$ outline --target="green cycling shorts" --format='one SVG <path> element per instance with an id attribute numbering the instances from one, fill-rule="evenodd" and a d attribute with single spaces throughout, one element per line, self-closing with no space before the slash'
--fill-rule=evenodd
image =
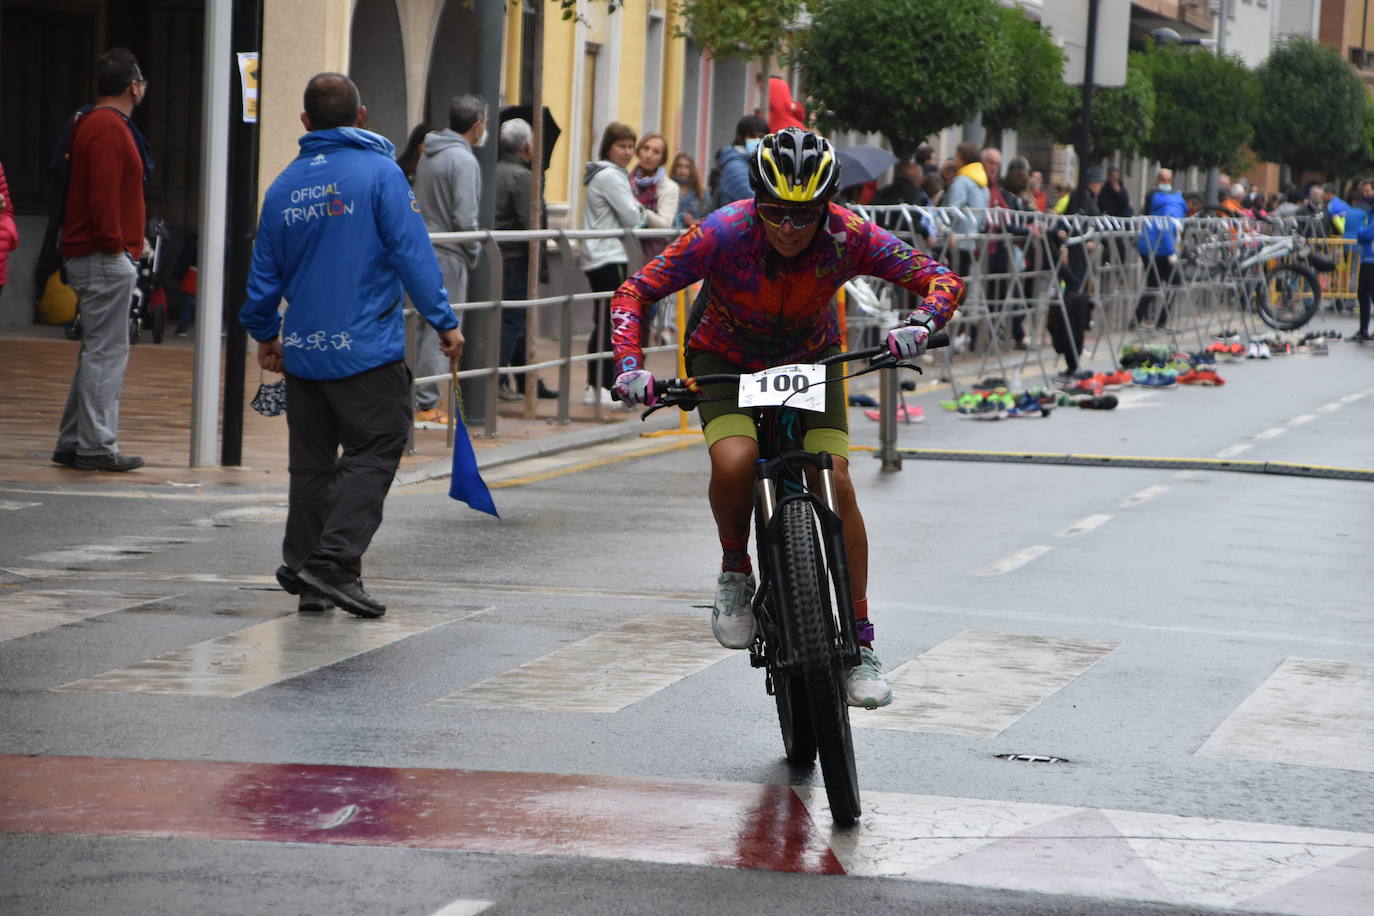
<path id="1" fill-rule="evenodd" d="M 799 411 L 805 431 L 804 446 L 808 451 L 817 452 L 824 451 L 848 461 L 849 455 L 849 442 L 845 385 L 841 380 L 844 364 L 833 364 L 827 367 L 826 406 L 825 412 Z M 703 396 L 725 398 L 702 403 L 698 409 L 708 448 L 724 438 L 737 435 L 757 439 L 751 408 L 740 408 L 737 402 L 738 382 L 703 385 Z M 740 373 L 746 370 L 713 353 L 695 350 L 687 352 L 687 374 L 694 376 L 722 373 Z M 825 357 L 840 352 L 839 347 L 829 347 L 819 355 Z"/>

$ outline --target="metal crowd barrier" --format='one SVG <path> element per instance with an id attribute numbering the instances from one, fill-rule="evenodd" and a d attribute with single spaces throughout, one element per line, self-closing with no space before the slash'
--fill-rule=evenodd
<path id="1" fill-rule="evenodd" d="M 1163 343 L 1191 353 L 1222 331 L 1250 336 L 1269 334 L 1247 303 L 1244 286 L 1256 267 L 1238 267 L 1301 231 L 1294 223 L 1218 217 L 1086 217 L 1001 209 L 959 209 L 898 205 L 855 208 L 903 239 L 961 272 L 968 284 L 967 296 L 949 329 L 955 345 L 938 353 L 939 371 L 958 395 L 975 380 L 996 375 L 1016 389 L 1052 385 L 1058 372 L 1070 363 L 1063 351 L 1073 349 L 1079 366 L 1116 370 L 1124 346 Z M 624 241 L 631 274 L 645 263 L 639 240 L 676 237 L 676 230 L 579 230 L 485 231 L 432 234 L 433 242 L 479 242 L 488 280 L 480 299 L 452 305 L 456 312 L 484 312 L 491 316 L 482 354 L 458 374 L 459 380 L 484 379 L 479 403 L 466 405 L 475 433 L 495 437 L 499 428 L 497 378 L 557 369 L 558 401 L 551 422 L 570 423 L 571 398 L 583 388 L 572 379 L 573 365 L 611 355 L 574 353 L 574 312 L 578 305 L 606 299 L 609 293 L 590 291 L 573 243 L 592 238 L 617 238 Z M 873 342 L 915 304 L 905 290 L 871 278 L 859 278 L 846 285 L 846 320 L 850 347 Z M 556 309 L 557 356 L 521 366 L 500 366 L 500 309 Z M 545 295 L 515 301 L 503 298 L 501 242 L 539 241 L 552 267 Z M 1354 295 L 1359 261 L 1346 239 L 1307 240 L 1339 264 L 1323 295 L 1338 302 Z M 672 342 L 645 348 L 648 353 L 679 351 L 684 328 L 678 326 Z M 896 423 L 880 424 L 889 450 L 895 455 Z M 896 386 L 881 399 L 883 416 L 895 413 Z M 449 384 L 449 375 L 416 378 L 416 383 Z M 532 341 L 540 325 L 531 314 L 526 331 Z M 534 418 L 533 397 L 526 395 L 524 417 Z M 608 321 L 605 308 L 593 309 L 593 322 Z M 682 314 L 665 303 L 659 314 Z M 597 403 L 592 416 L 600 418 L 604 409 Z"/>

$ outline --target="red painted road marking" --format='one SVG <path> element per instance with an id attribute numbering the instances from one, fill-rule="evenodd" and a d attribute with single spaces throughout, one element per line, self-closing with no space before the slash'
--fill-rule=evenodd
<path id="1" fill-rule="evenodd" d="M 824 874 L 845 873 L 798 796 L 786 786 L 642 780 L 582 775 L 369 767 L 0 755 L 0 832 L 45 835 L 89 835 L 389 846 L 481 852 L 562 855 Z"/>

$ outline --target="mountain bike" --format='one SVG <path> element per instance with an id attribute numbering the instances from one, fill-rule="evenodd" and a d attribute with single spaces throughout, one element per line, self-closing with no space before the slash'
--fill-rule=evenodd
<path id="1" fill-rule="evenodd" d="M 1308 323 L 1320 309 L 1321 287 L 1316 271 L 1328 272 L 1335 269 L 1335 261 L 1313 250 L 1307 239 L 1296 233 L 1277 236 L 1243 236 L 1238 239 L 1204 242 L 1185 252 L 1185 257 L 1202 273 L 1220 274 L 1229 287 L 1238 295 L 1242 310 L 1253 310 L 1263 323 L 1276 330 L 1294 330 Z"/>
<path id="2" fill-rule="evenodd" d="M 643 412 L 644 417 L 667 405 L 689 410 L 706 401 L 702 386 L 719 383 L 740 384 L 742 405 L 752 400 L 759 447 L 754 518 L 760 584 L 752 601 L 757 627 L 750 653 L 751 666 L 765 669 L 765 689 L 774 699 L 787 761 L 796 766 L 812 766 L 818 756 L 832 818 L 838 826 L 851 826 L 862 814 L 845 687 L 845 673 L 861 660 L 841 522 L 833 476 L 833 456 L 804 450 L 801 409 L 824 410 L 825 366 L 867 359 L 867 365 L 845 378 L 885 369 L 920 367 L 893 359 L 885 345 L 828 356 L 813 366 L 782 366 L 750 374 L 723 373 L 654 381 L 658 402 Z M 948 345 L 946 334 L 933 335 L 930 347 Z"/>

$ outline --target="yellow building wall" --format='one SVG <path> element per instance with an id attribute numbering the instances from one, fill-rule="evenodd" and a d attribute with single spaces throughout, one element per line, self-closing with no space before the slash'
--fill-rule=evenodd
<path id="1" fill-rule="evenodd" d="M 263 8 L 263 39 L 259 109 L 259 203 L 273 180 L 299 153 L 298 141 L 305 131 L 299 119 L 303 106 L 302 97 L 307 82 L 316 73 L 327 71 L 347 72 L 351 18 L 351 0 L 265 0 Z M 310 28 L 301 28 L 302 23 L 310 23 Z"/>

